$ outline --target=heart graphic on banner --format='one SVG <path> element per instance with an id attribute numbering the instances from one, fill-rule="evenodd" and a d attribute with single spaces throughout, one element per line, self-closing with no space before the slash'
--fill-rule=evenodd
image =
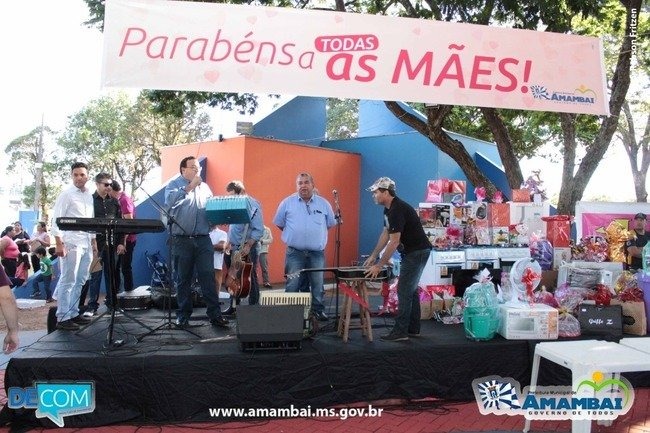
<path id="1" fill-rule="evenodd" d="M 337 23 L 341 23 L 343 21 L 343 17 L 339 15 L 335 15 L 335 22 Z"/>
<path id="2" fill-rule="evenodd" d="M 418 27 L 414 28 L 413 27 L 412 31 L 414 34 L 419 35 L 421 34 L 421 29 Z"/>
<path id="3" fill-rule="evenodd" d="M 247 21 L 251 24 L 255 24 L 257 20 L 257 17 L 255 16 L 249 16 L 247 19 Z"/>
<path id="4" fill-rule="evenodd" d="M 238 71 L 239 75 L 240 75 L 248 80 L 252 79 L 255 73 L 255 69 L 252 65 L 248 65 L 238 69 Z"/>
<path id="5" fill-rule="evenodd" d="M 213 70 L 209 70 L 205 72 L 204 73 L 204 78 L 213 84 L 219 79 L 220 75 L 221 74 L 217 71 Z"/>

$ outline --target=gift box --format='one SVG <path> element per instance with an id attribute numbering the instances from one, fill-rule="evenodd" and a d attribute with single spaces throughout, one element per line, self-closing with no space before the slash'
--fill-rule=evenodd
<path id="1" fill-rule="evenodd" d="M 438 203 L 443 202 L 443 194 L 450 192 L 450 181 L 447 179 L 439 179 L 437 180 L 428 180 L 427 185 L 427 189 L 425 197 L 425 201 L 431 203 Z"/>
<path id="2" fill-rule="evenodd" d="M 510 203 L 491 203 L 487 205 L 488 219 L 490 226 L 494 227 L 498 227 L 507 226 L 510 224 Z"/>
<path id="3" fill-rule="evenodd" d="M 427 237 L 433 246 L 443 248 L 448 248 L 448 241 L 446 237 L 446 227 L 425 227 L 424 230 Z"/>
<path id="4" fill-rule="evenodd" d="M 461 193 L 443 193 L 442 198 L 442 202 L 445 203 L 451 203 L 455 204 L 459 206 L 463 204 L 464 204 L 466 199 L 465 194 Z"/>
<path id="5" fill-rule="evenodd" d="M 466 194 L 466 181 L 462 180 L 450 180 L 449 183 L 449 192 L 451 193 L 455 193 Z"/>
<path id="6" fill-rule="evenodd" d="M 550 202 L 545 202 L 541 205 L 537 205 L 533 203 L 510 203 L 510 225 L 524 224 L 528 229 L 527 234 L 536 234 L 540 236 L 545 236 L 547 227 L 542 218 L 549 215 L 550 211 Z"/>
<path id="7" fill-rule="evenodd" d="M 436 218 L 436 222 L 437 220 L 436 226 L 441 227 L 447 227 L 451 222 L 452 215 L 451 204 L 437 204 L 435 206 Z"/>
<path id="8" fill-rule="evenodd" d="M 553 269 L 557 269 L 563 264 L 571 262 L 572 257 L 571 248 L 567 247 L 557 247 L 553 249 Z"/>
<path id="9" fill-rule="evenodd" d="M 423 227 L 435 227 L 436 223 L 436 216 L 435 209 L 431 207 L 426 208 L 422 207 L 418 207 L 418 213 L 421 223 Z"/>
<path id="10" fill-rule="evenodd" d="M 488 216 L 487 203 L 481 202 L 471 202 L 469 210 L 469 217 L 476 221 L 481 221 L 485 222 L 487 227 L 488 221 Z"/>
<path id="11" fill-rule="evenodd" d="M 622 302 L 617 299 L 613 299 L 610 305 L 621 305 L 623 317 L 623 332 L 627 334 L 645 336 L 647 333 L 647 320 L 644 303 L 643 301 L 630 301 Z"/>
<path id="12" fill-rule="evenodd" d="M 555 247 L 570 247 L 570 229 L 572 217 L 568 215 L 555 215 L 553 216 L 548 216 L 542 217 L 542 220 L 546 222 L 546 239 Z"/>
<path id="13" fill-rule="evenodd" d="M 595 336 L 607 338 L 612 338 L 621 337 L 623 332 L 622 319 L 622 309 L 621 305 L 600 306 L 595 304 L 581 303 L 578 308 L 578 319 L 580 323 L 582 336 Z"/>
<path id="14" fill-rule="evenodd" d="M 491 244 L 494 245 L 504 246 L 509 244 L 509 226 L 503 226 L 501 227 L 493 227 L 489 230 L 491 230 Z"/>
<path id="15" fill-rule="evenodd" d="M 475 234 L 477 242 L 475 243 L 478 245 L 491 245 L 491 240 L 492 242 L 490 229 L 487 227 L 475 227 Z"/>
<path id="16" fill-rule="evenodd" d="M 512 192 L 512 201 L 515 202 L 530 202 L 531 200 L 530 191 L 527 189 L 513 189 Z"/>

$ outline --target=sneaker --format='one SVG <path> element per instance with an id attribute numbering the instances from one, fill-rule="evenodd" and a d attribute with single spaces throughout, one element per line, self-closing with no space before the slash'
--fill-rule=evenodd
<path id="1" fill-rule="evenodd" d="M 46 301 L 46 303 L 50 303 L 54 302 L 54 299 L 52 298 L 48 298 Z"/>
<path id="2" fill-rule="evenodd" d="M 80 325 L 86 325 L 92 322 L 89 318 L 79 315 L 70 320 L 74 323 Z"/>
<path id="3" fill-rule="evenodd" d="M 189 321 L 186 319 L 181 318 L 177 318 L 174 323 L 176 327 L 183 328 L 185 328 L 189 327 Z"/>
<path id="4" fill-rule="evenodd" d="M 409 338 L 409 336 L 405 334 L 395 333 L 392 332 L 381 336 L 380 339 L 384 341 L 407 341 Z"/>
<path id="5" fill-rule="evenodd" d="M 36 298 L 41 296 L 40 290 L 39 292 L 32 293 L 30 296 L 30 298 Z"/>
<path id="6" fill-rule="evenodd" d="M 89 318 L 94 316 L 95 314 L 96 316 L 96 310 L 88 310 L 83 313 L 83 317 L 87 317 Z"/>
<path id="7" fill-rule="evenodd" d="M 57 322 L 56 329 L 60 330 L 71 331 L 79 330 L 80 326 L 75 323 L 71 320 L 67 320 L 63 321 Z"/>
<path id="8" fill-rule="evenodd" d="M 264 287 L 267 288 L 272 288 L 272 285 L 271 284 L 267 282 L 268 283 L 264 283 Z"/>
<path id="9" fill-rule="evenodd" d="M 314 317 L 319 321 L 328 321 L 329 319 L 329 318 L 326 313 L 322 312 L 316 312 L 314 313 Z"/>
<path id="10" fill-rule="evenodd" d="M 420 337 L 420 335 L 421 335 L 419 331 L 417 332 L 408 332 L 408 336 L 411 337 Z"/>
<path id="11" fill-rule="evenodd" d="M 211 325 L 216 327 L 229 328 L 229 320 L 223 317 L 221 317 L 214 319 L 210 320 Z"/>

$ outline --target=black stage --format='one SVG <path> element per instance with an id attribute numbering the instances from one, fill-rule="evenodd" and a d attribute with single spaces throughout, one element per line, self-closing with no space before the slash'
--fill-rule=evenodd
<path id="1" fill-rule="evenodd" d="M 197 324 L 206 324 L 190 329 L 201 337 L 196 337 L 182 330 L 160 330 L 137 341 L 146 329 L 126 317 L 117 317 L 115 324 L 115 339 L 124 339 L 124 345 L 105 350 L 109 316 L 104 316 L 79 333 L 57 331 L 46 336 L 10 361 L 6 370 L 5 388 L 33 386 L 33 381 L 94 381 L 96 400 L 95 412 L 65 418 L 66 427 L 98 426 L 119 423 L 168 423 L 194 421 L 212 421 L 208 409 L 220 407 L 267 408 L 308 407 L 319 408 L 350 403 L 388 399 L 416 399 L 432 397 L 448 400 L 474 400 L 471 383 L 474 378 L 492 375 L 515 378 L 523 386 L 528 385 L 535 342 L 506 340 L 498 336 L 488 342 L 472 342 L 465 338 L 462 325 L 445 325 L 432 321 L 422 321 L 422 336 L 406 342 L 381 342 L 378 337 L 386 331 L 392 319 L 373 317 L 374 342 L 368 342 L 357 329 L 350 332 L 350 340 L 346 345 L 335 333 L 332 320 L 311 339 L 303 340 L 301 350 L 264 350 L 241 352 L 236 336 L 234 320 L 230 330 L 212 328 L 206 321 L 204 310 L 196 310 L 192 320 Z M 55 426 L 48 420 L 35 418 L 33 409 L 10 410 L 5 406 L 0 414 L 0 422 L 21 426 Z M 540 373 L 540 384 L 557 385 L 570 383 L 569 370 L 544 361 Z M 158 309 L 131 313 L 151 327 L 163 324 L 166 315 Z M 650 373 L 625 374 L 634 386 L 650 387 Z"/>

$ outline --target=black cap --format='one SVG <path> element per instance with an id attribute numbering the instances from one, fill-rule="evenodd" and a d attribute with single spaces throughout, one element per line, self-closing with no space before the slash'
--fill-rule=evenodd
<path id="1" fill-rule="evenodd" d="M 646 214 L 642 213 L 637 213 L 634 218 L 635 219 L 639 219 L 646 220 Z"/>

